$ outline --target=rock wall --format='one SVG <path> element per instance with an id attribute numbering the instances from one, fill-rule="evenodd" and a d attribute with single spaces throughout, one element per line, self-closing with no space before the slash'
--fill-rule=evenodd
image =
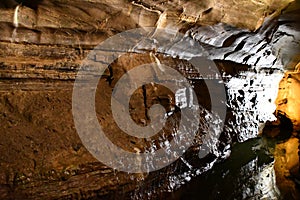
<path id="1" fill-rule="evenodd" d="M 280 81 L 279 91 L 277 99 L 277 112 L 286 115 L 286 117 L 290 119 L 294 126 L 294 131 L 298 131 L 300 127 L 300 109 L 299 111 L 300 105 L 299 97 L 300 85 L 300 76 L 299 72 L 295 71 L 296 72 L 287 72 L 281 82 Z"/>
<path id="2" fill-rule="evenodd" d="M 184 158 L 164 169 L 150 174 L 130 174 L 116 171 L 104 165 L 91 156 L 82 144 L 75 130 L 71 109 L 73 82 L 81 62 L 93 47 L 114 34 L 137 27 L 152 26 L 172 28 L 182 32 L 190 30 L 191 36 L 201 25 L 213 25 L 220 22 L 223 23 L 199 32 L 208 35 L 212 39 L 218 36 L 210 33 L 227 32 L 228 36 L 216 39 L 222 46 L 199 37 L 194 39 L 209 47 L 208 51 L 212 52 L 223 49 L 219 54 L 214 54 L 211 59 L 221 60 L 218 66 L 224 72 L 233 76 L 243 69 L 247 70 L 248 66 L 240 65 L 243 59 L 229 66 L 222 63 L 224 54 L 238 52 L 230 61 L 242 54 L 239 37 L 244 36 L 256 38 L 256 34 L 261 34 L 262 40 L 257 40 L 257 44 L 265 44 L 266 35 L 264 31 L 252 32 L 259 29 L 267 16 L 276 16 L 291 1 L 204 1 L 200 3 L 196 1 L 125 1 L 119 0 L 113 1 L 81 0 L 71 1 L 63 0 L 57 1 L 43 0 L 19 5 L 14 1 L 0 1 L 0 8 L 0 153 L 0 199 L 41 199 L 112 198 L 127 198 L 135 191 L 144 191 L 144 196 L 135 195 L 137 199 L 147 196 L 145 188 L 155 191 L 159 185 L 166 190 L 177 188 L 168 186 L 168 175 L 173 174 L 183 174 L 190 169 Z M 148 142 L 130 138 L 119 131 L 111 120 L 111 114 L 102 102 L 109 102 L 109 95 L 115 82 L 124 70 L 123 66 L 130 68 L 142 62 L 152 62 L 149 53 L 141 56 L 133 55 L 135 62 L 121 59 L 111 66 L 111 71 L 107 70 L 100 83 L 105 86 L 97 95 L 104 101 L 99 101 L 96 108 L 99 115 L 99 120 L 110 134 L 111 139 L 128 150 L 133 151 Z M 150 85 L 140 88 L 131 99 L 133 120 L 143 125 L 148 122 L 146 111 L 151 104 L 159 102 L 168 107 L 172 106 L 172 93 L 168 96 L 165 88 L 156 88 Z M 190 68 L 183 62 L 168 58 L 158 57 L 189 77 Z M 200 142 L 198 140 L 197 146 L 192 148 L 187 156 L 192 161 Z M 192 80 L 199 91 L 206 90 L 205 86 L 198 80 Z M 199 99 L 204 106 L 209 107 L 205 94 L 199 93 Z M 296 75 L 291 75 L 292 84 L 297 84 Z M 282 109 L 290 110 L 291 104 L 286 104 Z M 290 117 L 298 117 L 288 111 Z M 202 165 L 211 162 L 210 157 Z M 156 95 L 161 91 L 164 95 Z M 195 168 L 195 174 L 200 173 Z M 287 93 L 291 96 L 296 93 Z"/>

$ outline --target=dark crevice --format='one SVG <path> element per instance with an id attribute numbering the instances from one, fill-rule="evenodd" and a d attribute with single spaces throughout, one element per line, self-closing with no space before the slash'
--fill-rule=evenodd
<path id="1" fill-rule="evenodd" d="M 279 31 L 277 33 L 282 36 L 288 36 L 293 38 L 294 40 L 295 38 L 295 36 L 291 34 L 285 32 Z"/>
<path id="2" fill-rule="evenodd" d="M 202 15 L 205 15 L 210 13 L 213 9 L 212 7 L 202 12 Z"/>
<path id="3" fill-rule="evenodd" d="M 249 59 L 250 59 L 252 55 L 250 55 L 246 56 L 243 60 L 243 64 L 246 64 Z"/>
<path id="4" fill-rule="evenodd" d="M 146 120 L 150 120 L 148 112 L 147 103 L 147 92 L 146 85 L 144 85 L 142 86 L 143 94 L 143 100 L 145 112 L 145 116 Z"/>
<path id="5" fill-rule="evenodd" d="M 246 41 L 242 40 L 244 41 L 242 41 L 235 47 L 234 51 L 229 52 L 225 54 L 224 53 L 224 58 L 222 59 L 226 59 L 229 55 L 234 53 L 243 49 L 243 48 L 246 43 Z"/>
<path id="6" fill-rule="evenodd" d="M 243 32 L 240 33 L 232 35 L 225 40 L 223 44 L 223 47 L 228 47 L 232 45 L 236 40 L 237 39 L 246 34 Z"/>
<path id="7" fill-rule="evenodd" d="M 246 41 L 242 40 L 244 41 L 242 41 L 236 46 L 235 51 L 239 51 L 239 50 L 243 49 L 243 48 L 246 43 Z"/>
<path id="8" fill-rule="evenodd" d="M 108 67 L 109 73 L 109 75 L 106 80 L 107 80 L 110 86 L 112 85 L 112 81 L 114 80 L 113 74 L 113 70 L 111 66 Z"/>
<path id="9" fill-rule="evenodd" d="M 261 57 L 258 57 L 255 63 L 254 64 L 255 67 L 259 61 L 260 61 Z"/>
<path id="10" fill-rule="evenodd" d="M 256 52 L 257 53 L 265 49 L 265 47 L 269 44 L 266 43 L 262 45 Z"/>

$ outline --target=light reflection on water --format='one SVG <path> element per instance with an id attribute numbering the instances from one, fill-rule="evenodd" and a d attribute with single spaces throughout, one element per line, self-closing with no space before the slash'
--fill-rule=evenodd
<path id="1" fill-rule="evenodd" d="M 249 67 L 249 71 L 234 74 L 225 81 L 228 97 L 228 107 L 231 113 L 231 117 L 226 125 L 224 131 L 228 139 L 223 146 L 226 147 L 221 150 L 220 155 L 227 155 L 230 150 L 232 151 L 228 159 L 221 163 L 214 159 L 207 163 L 207 165 L 201 168 L 194 167 L 183 170 L 178 174 L 169 176 L 169 193 L 165 193 L 168 198 L 172 195 L 172 199 L 280 199 L 281 195 L 276 185 L 276 179 L 274 169 L 274 159 L 271 150 L 275 145 L 266 144 L 265 139 L 257 137 L 264 127 L 267 121 L 276 120 L 274 113 L 276 106 L 274 102 L 277 96 L 279 83 L 283 76 L 283 72 L 288 62 L 289 58 L 293 55 L 292 50 L 299 53 L 299 46 L 290 46 L 294 42 L 286 42 L 286 37 L 282 36 L 282 32 L 294 32 L 293 26 L 284 26 L 280 25 L 278 31 L 274 33 L 274 37 L 268 42 L 272 47 L 274 51 L 272 56 L 277 59 L 275 64 L 269 59 L 261 59 L 261 67 Z M 223 54 L 219 57 L 213 57 L 219 53 L 214 47 L 212 50 L 212 59 L 222 59 Z M 231 58 L 235 62 L 242 58 L 239 56 L 245 54 L 239 54 Z M 289 40 L 299 41 L 299 34 L 294 34 L 295 38 L 289 38 Z M 187 160 L 182 160 L 186 165 L 190 165 Z M 253 43 L 252 39 L 248 39 L 246 43 Z M 245 53 L 245 49 L 241 49 L 242 53 Z M 271 62 L 270 67 L 265 64 Z M 290 53 L 281 53 L 286 50 Z M 200 31 L 195 31 L 196 34 L 201 33 Z M 238 142 L 235 144 L 230 144 L 233 142 Z M 255 52 L 252 56 L 256 57 Z"/>
<path id="2" fill-rule="evenodd" d="M 193 165 L 189 160 L 182 157 L 180 162 L 187 167 L 174 173 L 168 174 L 167 187 L 159 188 L 154 190 L 142 191 L 149 197 L 157 196 L 156 193 L 163 198 L 182 199 L 265 199 L 280 199 L 280 193 L 276 185 L 276 180 L 274 168 L 274 161 L 272 153 L 272 149 L 274 149 L 274 142 L 269 142 L 264 138 L 257 138 L 260 126 L 269 120 L 274 120 L 276 116 L 272 115 L 276 108 L 274 103 L 278 88 L 278 84 L 282 76 L 281 72 L 270 74 L 262 70 L 261 74 L 251 72 L 240 75 L 227 80 L 226 85 L 229 98 L 227 105 L 230 109 L 232 116 L 226 124 L 223 132 L 227 138 L 219 143 L 224 148 L 216 148 L 218 152 L 214 151 L 213 156 L 205 165 Z M 138 196 L 139 191 L 135 193 L 134 199 L 141 199 L 145 196 Z M 255 97 L 253 102 L 250 97 Z"/>
<path id="3" fill-rule="evenodd" d="M 183 186 L 172 194 L 172 199 L 249 199 L 280 199 L 280 193 L 276 185 L 274 166 L 274 160 L 266 146 L 262 145 L 264 139 L 260 138 L 255 138 L 242 143 L 238 143 L 233 146 L 231 155 L 227 160 L 222 163 L 217 164 L 210 170 L 197 177 L 189 183 Z"/>

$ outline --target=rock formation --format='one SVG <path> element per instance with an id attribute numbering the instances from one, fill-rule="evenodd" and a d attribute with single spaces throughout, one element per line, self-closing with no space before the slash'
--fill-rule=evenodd
<path id="1" fill-rule="evenodd" d="M 251 89 L 257 92 L 259 76 L 275 78 L 272 87 L 265 86 L 267 91 L 275 92 L 284 70 L 294 69 L 299 60 L 299 26 L 296 18 L 298 9 L 295 5 L 283 15 L 279 15 L 292 0 L 263 0 L 241 1 L 228 0 L 200 1 L 187 0 L 181 1 L 156 1 L 144 0 L 133 1 L 117 0 L 113 1 L 99 0 L 62 0 L 22 1 L 5 0 L 0 2 L 0 153 L 0 199 L 48 199 L 129 198 L 153 198 L 160 192 L 171 191 L 179 187 L 182 181 L 190 178 L 187 174 L 196 175 L 210 168 L 212 164 L 225 155 L 232 141 L 243 141 L 257 136 L 260 125 L 270 119 L 269 116 L 255 119 L 264 115 L 256 105 L 265 105 L 266 98 L 257 98 L 245 100 Z M 167 167 L 151 173 L 130 174 L 117 171 L 101 163 L 92 156 L 83 145 L 76 132 L 72 114 L 72 93 L 74 80 L 81 63 L 95 46 L 112 36 L 126 30 L 149 26 L 171 29 L 180 32 L 202 45 L 224 75 L 223 80 L 228 91 L 228 122 L 225 126 L 224 135 L 217 153 L 200 161 L 196 160 L 201 139 L 197 138 L 195 143 L 183 157 Z M 111 112 L 107 106 L 113 87 L 125 71 L 143 63 L 154 62 L 150 52 L 139 53 L 133 52 L 113 63 L 99 82 L 104 86 L 97 91 L 96 110 L 99 122 L 108 133 L 108 137 L 118 145 L 133 152 L 148 144 L 146 140 L 129 137 L 121 132 L 113 121 Z M 131 115 L 134 121 L 142 126 L 150 122 L 146 115 L 151 104 L 160 103 L 170 112 L 174 95 L 165 88 L 149 84 L 137 90 L 130 100 Z M 293 122 L 295 130 L 299 130 L 298 96 L 299 78 L 297 71 L 286 73 L 280 85 L 277 101 L 277 111 L 283 113 Z M 193 67 L 183 60 L 161 55 L 156 55 L 160 62 L 166 63 L 184 74 L 199 91 L 206 91 L 197 93 L 199 102 L 209 111 L 210 102 L 206 99 L 207 89 L 204 83 L 193 75 Z M 171 175 L 178 176 L 178 185 L 172 185 Z M 239 108 L 254 107 L 251 113 Z M 244 80 L 235 86 L 234 80 Z M 197 168 L 190 167 L 190 163 L 196 164 Z M 178 113 L 172 115 L 175 122 Z M 162 191 L 155 191 L 160 185 Z M 239 84 L 246 84 L 241 89 Z M 169 127 L 174 125 L 170 120 Z M 250 81 L 254 76 L 255 82 Z M 133 62 L 128 57 L 134 58 Z"/>

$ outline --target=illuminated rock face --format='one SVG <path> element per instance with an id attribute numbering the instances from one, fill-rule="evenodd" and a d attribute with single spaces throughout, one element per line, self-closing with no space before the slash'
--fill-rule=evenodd
<path id="1" fill-rule="evenodd" d="M 276 172 L 276 178 L 277 184 L 281 192 L 281 197 L 285 198 L 286 199 L 298 199 L 300 198 L 300 194 L 298 188 L 297 190 L 298 184 L 297 182 L 299 178 L 299 161 L 298 150 L 299 140 L 296 138 L 291 138 L 281 143 L 276 144 L 274 153 L 275 161 L 274 168 Z"/>
<path id="2" fill-rule="evenodd" d="M 94 0 L 70 1 L 62 0 L 26 1 L 16 8 L 21 1 L 0 1 L 0 64 L 0 153 L 0 199 L 33 197 L 37 199 L 54 198 L 88 198 L 97 197 L 124 198 L 130 196 L 141 198 L 154 195 L 159 184 L 162 192 L 175 189 L 195 176 L 211 168 L 217 159 L 209 159 L 196 169 L 188 163 L 197 155 L 197 147 L 192 148 L 187 156 L 187 161 L 183 158 L 167 168 L 150 174 L 129 174 L 116 171 L 100 163 L 92 157 L 82 144 L 75 130 L 71 110 L 73 82 L 81 62 L 93 47 L 114 34 L 137 27 L 154 26 L 161 28 L 169 28 L 186 33 L 206 48 L 212 60 L 218 60 L 218 67 L 225 75 L 229 97 L 229 113 L 236 117 L 232 124 L 227 126 L 228 141 L 224 142 L 222 151 L 216 152 L 225 157 L 229 155 L 230 142 L 237 137 L 237 141 L 244 141 L 257 135 L 258 127 L 257 113 L 248 113 L 239 107 L 256 109 L 257 99 L 253 99 L 249 92 L 260 87 L 260 76 L 274 77 L 274 82 L 280 79 L 270 73 L 269 68 L 279 72 L 286 63 L 282 61 L 287 39 L 290 44 L 299 37 L 293 31 L 286 33 L 289 27 L 284 26 L 291 21 L 282 19 L 280 27 L 276 18 L 268 22 L 260 29 L 266 16 L 275 16 L 290 1 L 234 1 L 228 0 L 216 1 L 166 1 L 156 2 L 150 1 Z M 120 132 L 110 118 L 109 109 L 102 103 L 111 101 L 109 94 L 116 78 L 121 76 L 124 68 L 139 63 L 151 61 L 149 55 L 134 57 L 136 63 L 121 59 L 112 65 L 111 70 L 106 71 L 101 83 L 105 85 L 97 95 L 104 101 L 97 102 L 97 113 L 105 116 L 98 120 L 103 124 L 117 144 L 125 147 L 130 152 L 143 145 L 143 140 L 132 139 L 127 143 L 128 137 Z M 143 125 L 147 124 L 147 107 L 154 103 L 161 103 L 172 108 L 172 97 L 185 104 L 184 98 L 174 97 L 165 89 L 149 85 L 136 91 L 131 100 L 131 112 L 133 120 Z M 205 97 L 206 86 L 195 78 L 189 77 L 192 67 L 183 62 L 160 57 L 186 75 L 198 90 L 199 100 L 205 108 L 210 108 L 210 103 Z M 293 108 L 297 102 L 280 104 L 278 109 L 285 113 L 296 122 L 298 112 Z M 298 76 L 294 75 L 283 80 L 284 84 L 289 81 L 294 85 L 289 88 L 297 87 Z M 282 92 L 292 99 L 296 99 L 296 91 L 285 90 Z M 269 91 L 273 92 L 278 87 L 274 84 Z M 260 106 L 264 105 L 266 98 L 262 98 Z M 270 118 L 261 117 L 262 122 Z M 289 56 L 284 56 L 289 64 Z M 165 95 L 155 95 L 162 91 Z M 256 82 L 250 82 L 254 76 Z M 234 131 L 235 135 L 230 135 Z"/>
<path id="3" fill-rule="evenodd" d="M 178 29 L 196 25 L 210 25 L 222 22 L 230 25 L 253 30 L 258 29 L 264 21 L 265 17 L 278 15 L 280 11 L 292 0 L 258 0 L 237 2 L 233 0 L 211 1 L 180 1 L 162 1 L 158 2 L 145 0 L 146 1 L 133 1 L 129 2 L 124 0 L 109 1 L 87 0 L 76 0 L 71 2 L 66 0 L 54 1 L 49 0 L 39 1 L 22 1 L 18 9 L 15 9 L 18 4 L 13 0 L 0 1 L 0 25 L 4 31 L 0 33 L 1 40 L 5 41 L 26 42 L 38 44 L 84 45 L 96 45 L 109 36 L 113 35 L 118 32 L 138 27 L 153 26 Z M 18 34 L 12 34 L 16 26 L 22 27 L 15 32 Z"/>
<path id="4" fill-rule="evenodd" d="M 285 74 L 279 85 L 279 89 L 277 98 L 276 103 L 277 106 L 276 113 L 278 117 L 281 124 L 279 132 L 274 131 L 276 136 L 285 138 L 285 140 L 278 144 L 276 144 L 274 155 L 275 159 L 275 163 L 274 167 L 276 172 L 276 179 L 279 187 L 281 191 L 281 196 L 287 199 L 299 199 L 300 197 L 299 191 L 297 188 L 299 184 L 298 182 L 299 178 L 300 167 L 299 162 L 300 158 L 299 149 L 300 148 L 299 143 L 300 117 L 300 108 L 299 110 L 300 103 L 299 99 L 300 83 L 300 74 L 296 65 L 295 70 L 287 71 Z"/>
<path id="5" fill-rule="evenodd" d="M 294 126 L 295 127 L 293 127 L 295 131 L 300 129 L 300 101 L 299 97 L 300 85 L 300 73 L 298 72 L 287 72 L 284 77 L 280 83 L 279 87 L 279 91 L 276 103 L 277 103 L 277 112 L 282 113 L 286 115 L 286 117 L 290 119 Z"/>

